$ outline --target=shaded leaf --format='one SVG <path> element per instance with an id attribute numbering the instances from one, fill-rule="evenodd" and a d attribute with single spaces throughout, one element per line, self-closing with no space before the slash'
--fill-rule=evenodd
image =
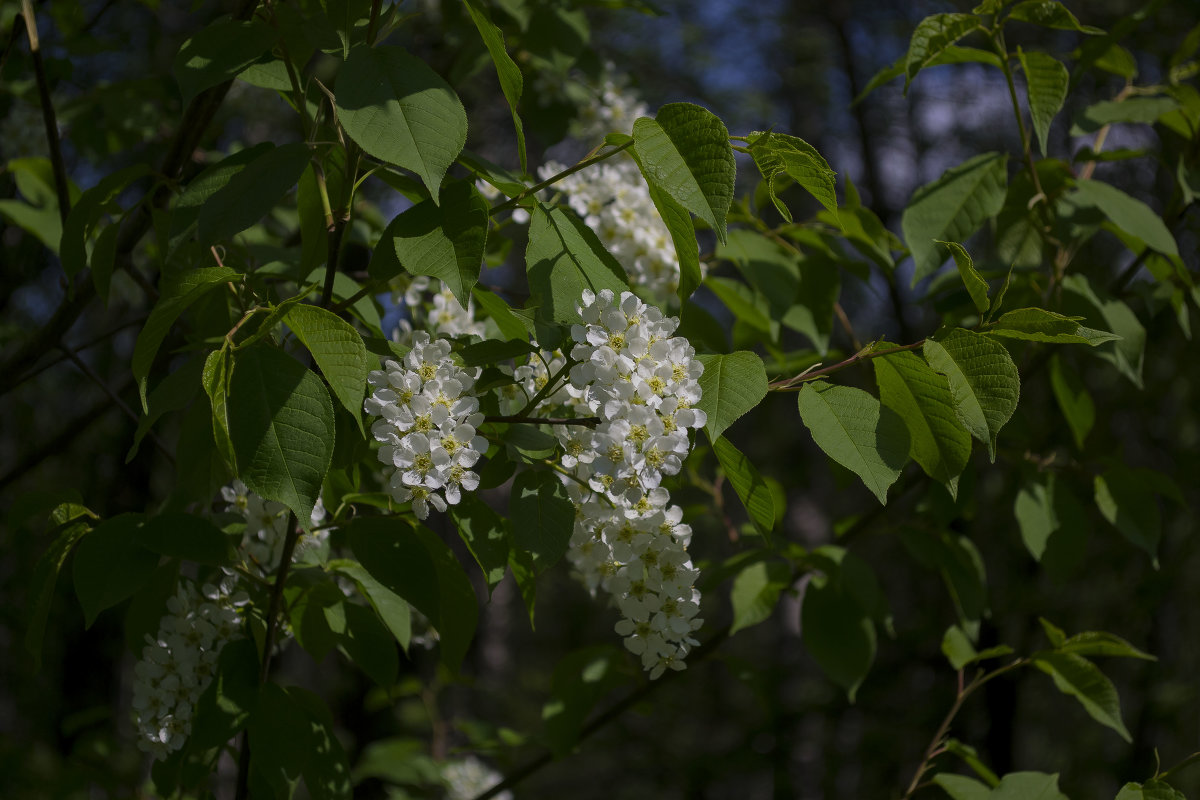
<path id="1" fill-rule="evenodd" d="M 555 474 L 543 471 L 527 470 L 518 474 L 513 483 L 509 501 L 509 514 L 512 521 L 512 544 L 531 554 L 533 567 L 539 575 L 557 562 L 565 553 L 574 529 L 576 511 L 565 487 Z"/>
<path id="2" fill-rule="evenodd" d="M 138 544 L 139 530 L 144 518 L 142 514 L 122 514 L 100 522 L 89 534 L 78 541 L 73 562 L 73 578 L 76 594 L 83 609 L 87 628 L 91 626 L 100 612 L 129 598 L 148 581 L 158 564 L 159 556 Z"/>
<path id="3" fill-rule="evenodd" d="M 787 564 L 777 560 L 766 560 L 752 563 L 742 569 L 734 579 L 730 592 L 730 597 L 733 610 L 733 621 L 730 628 L 730 635 L 765 621 L 771 616 L 778 602 L 781 593 L 788 588 L 792 580 L 792 573 Z"/>
<path id="4" fill-rule="evenodd" d="M 258 345 L 238 352 L 231 381 L 227 406 L 231 441 L 237 464 L 238 475 L 252 491 L 267 499 L 282 503 L 294 512 L 300 522 L 309 520 L 331 460 L 334 442 L 334 413 L 328 392 L 318 377 L 289 355 L 273 347 Z"/>
<path id="5" fill-rule="evenodd" d="M 289 309 L 284 318 L 285 322 L 309 352 L 341 405 L 348 410 L 362 431 L 362 412 L 368 376 L 372 365 L 362 338 L 352 326 L 328 310 L 316 306 L 299 303 Z"/>
<path id="6" fill-rule="evenodd" d="M 722 469 L 748 513 L 750 520 L 761 534 L 768 539 L 775 522 L 775 508 L 770 489 L 759 472 L 746 456 L 724 437 L 718 437 L 713 443 L 713 449 Z"/>
<path id="7" fill-rule="evenodd" d="M 582 294 L 585 289 L 598 293 L 606 287 L 618 295 L 628 289 L 627 277 L 623 269 L 591 230 L 572 212 L 556 207 L 548 209 L 538 204 L 532 212 L 526 256 L 526 269 L 533 300 L 539 304 L 538 313 L 542 319 L 555 322 L 579 322 L 577 307 L 582 301 Z"/>
<path id="8" fill-rule="evenodd" d="M 271 48 L 277 37 L 276 31 L 263 20 L 241 21 L 226 18 L 214 22 L 185 42 L 175 57 L 172 70 L 180 89 L 185 106 L 201 91 L 232 79 Z"/>
<path id="9" fill-rule="evenodd" d="M 307 143 L 292 143 L 277 147 L 262 154 L 231 177 L 226 184 L 205 201 L 199 210 L 198 223 L 198 235 L 201 243 L 207 245 L 228 239 L 255 224 L 271 210 L 287 191 L 295 186 L 310 163 L 311 151 Z"/>

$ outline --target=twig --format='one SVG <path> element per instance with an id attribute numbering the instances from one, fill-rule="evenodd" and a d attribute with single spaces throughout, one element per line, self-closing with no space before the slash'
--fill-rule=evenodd
<path id="1" fill-rule="evenodd" d="M 87 378 L 97 385 L 136 425 L 140 423 L 140 417 L 130 406 L 123 401 L 117 393 L 68 346 L 60 342 L 59 348 Z M 175 462 L 174 457 L 154 432 L 150 431 L 149 436 L 156 447 L 165 458 L 174 466 Z"/>
<path id="2" fill-rule="evenodd" d="M 32 379 L 46 370 L 68 360 L 66 355 L 62 354 L 24 374 L 15 380 L 0 387 L 0 396 Z M 117 333 L 127 328 L 144 323 L 148 317 L 143 316 L 124 322 L 93 338 L 79 345 L 74 348 L 77 353 L 90 348 L 105 341 Z"/>
<path id="3" fill-rule="evenodd" d="M 914 343 L 876 351 L 861 350 L 852 356 L 836 364 L 820 369 L 807 371 L 791 378 L 774 382 L 768 385 L 769 391 L 786 392 L 801 391 L 796 385 L 799 382 L 806 382 L 841 370 L 856 363 L 900 352 L 913 350 L 921 347 L 926 342 L 922 339 Z"/>
<path id="4" fill-rule="evenodd" d="M 31 0 L 22 0 L 22 11 L 32 59 L 49 149 L 61 221 L 65 224 L 70 212 L 70 192 L 59 139 L 57 120 L 53 107 L 41 53 L 36 19 Z"/>
<path id="5" fill-rule="evenodd" d="M 576 740 L 580 742 L 622 715 L 628 710 L 668 683 L 679 678 L 684 673 L 672 671 L 662 675 L 659 679 L 643 684 L 607 710 L 595 717 L 581 729 Z M 547 751 L 512 772 L 501 782 L 476 796 L 473 800 L 488 800 L 510 789 L 554 760 L 553 754 Z M 726 625 L 688 656 L 688 662 L 694 664 L 708 657 L 730 636 L 730 626 Z"/>
<path id="6" fill-rule="evenodd" d="M 9 470 L 0 480 L 0 489 L 3 489 L 13 482 L 30 474 L 35 467 L 52 454 L 61 454 L 69 448 L 71 444 L 77 440 L 80 434 L 101 418 L 111 406 L 111 399 L 106 397 L 69 422 L 61 431 L 45 443 L 37 450 L 27 455 Z M 128 385 L 132 386 L 132 379 Z"/>
<path id="7" fill-rule="evenodd" d="M 382 0 L 372 0 L 367 32 L 366 42 L 369 47 L 374 45 L 378 31 L 377 29 L 381 10 Z"/>
<path id="8" fill-rule="evenodd" d="M 540 191 L 573 174 L 608 158 L 632 146 L 632 140 L 601 154 L 586 158 L 572 166 L 531 187 L 525 189 L 507 201 L 492 208 L 489 213 L 491 216 L 518 206 L 521 200 Z"/>

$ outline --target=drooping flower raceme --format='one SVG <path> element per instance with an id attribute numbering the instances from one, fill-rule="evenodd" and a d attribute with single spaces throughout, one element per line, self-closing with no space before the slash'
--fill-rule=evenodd
<path id="1" fill-rule="evenodd" d="M 156 635 L 148 638 L 134 672 L 132 709 L 140 748 L 161 759 L 183 747 L 190 733 L 195 704 L 215 674 L 216 663 L 224 646 L 243 632 L 241 608 L 249 602 L 249 594 L 241 588 L 241 579 L 235 571 L 224 568 L 216 583 L 204 583 L 199 589 L 191 580 L 181 580 L 175 595 L 167 600 L 167 614 L 161 617 Z M 242 516 L 246 523 L 239 549 L 242 557 L 265 575 L 275 572 L 281 559 L 290 514 L 283 504 L 267 500 L 250 491 L 242 481 L 236 479 L 220 493 L 227 504 L 224 510 Z M 304 557 L 304 552 L 327 545 L 329 530 L 303 533 L 293 552 L 293 561 Z M 318 497 L 310 521 L 317 526 L 325 519 L 325 508 Z"/>
<path id="2" fill-rule="evenodd" d="M 397 339 L 404 343 L 410 343 L 415 324 L 435 337 L 455 337 L 464 335 L 485 336 L 486 331 L 483 322 L 475 320 L 473 305 L 469 300 L 466 308 L 461 304 L 450 289 L 440 280 L 423 276 L 413 277 L 402 296 L 413 320 L 400 321 Z"/>
<path id="3" fill-rule="evenodd" d="M 459 367 L 450 357 L 450 343 L 443 339 L 431 340 L 428 332 L 418 331 L 412 334 L 413 347 L 401 362 L 387 361 L 384 370 L 374 371 L 368 376 L 375 393 L 363 403 L 367 414 L 380 417 L 372 426 L 373 437 L 382 444 L 377 457 L 392 469 L 388 482 L 392 496 L 399 502 L 411 502 L 415 515 L 425 520 L 431 506 L 440 511 L 460 501 L 462 490 L 472 491 L 479 486 L 479 476 L 470 470 L 487 450 L 487 441 L 475 432 L 483 420 L 478 399 L 471 394 L 479 370 Z"/>
<path id="4" fill-rule="evenodd" d="M 660 483 L 663 475 L 677 474 L 690 448 L 687 429 L 703 427 L 707 419 L 705 412 L 694 407 L 701 397 L 698 381 L 704 366 L 694 358 L 695 351 L 684 337 L 672 337 L 679 320 L 664 316 L 659 309 L 647 305 L 631 292 L 623 292 L 618 299 L 609 289 L 596 294 L 585 290 L 579 310 L 583 323 L 572 326 L 573 349 L 570 356 L 577 362 L 570 372 L 570 381 L 591 411 L 601 421 L 592 432 L 590 449 L 596 455 L 588 466 L 576 465 L 576 474 L 616 504 L 629 508 Z"/>
<path id="5" fill-rule="evenodd" d="M 583 425 L 555 425 L 554 432 L 561 446 L 560 465 L 570 474 L 563 479 L 576 507 L 575 525 L 567 554 L 576 575 L 593 594 L 600 588 L 610 593 L 622 616 L 616 629 L 654 679 L 668 669 L 683 669 L 686 655 L 696 643 L 692 635 L 700 626 L 699 592 L 693 587 L 698 574 L 686 551 L 692 532 L 661 483 L 663 476 L 677 473 L 690 448 L 688 429 L 703 427 L 707 415 L 695 406 L 702 398 L 698 380 L 704 369 L 685 338 L 672 336 L 678 323 L 627 291 L 618 297 L 606 289 L 598 294 L 586 291 L 578 308 L 582 322 L 572 327 L 570 382 L 551 391 L 539 405 L 541 412 L 569 416 L 598 418 L 594 428 Z M 567 363 L 560 353 L 541 353 L 513 373 L 526 398 L 533 398 Z"/>
<path id="6" fill-rule="evenodd" d="M 445 762 L 441 768 L 441 777 L 446 786 L 446 800 L 469 800 L 486 791 L 503 780 L 503 776 L 475 756 L 467 756 L 466 758 Z M 512 791 L 503 791 L 496 795 L 497 800 L 512 800 Z"/>
<path id="7" fill-rule="evenodd" d="M 241 601 L 229 592 L 223 582 L 222 587 L 206 585 L 200 591 L 190 582 L 185 580 L 180 583 L 177 593 L 167 601 L 168 613 L 160 621 L 156 636 L 143 648 L 141 660 L 135 665 L 132 704 L 134 722 L 138 732 L 138 747 L 160 759 L 181 748 L 190 734 L 194 707 L 215 673 L 216 663 L 222 649 L 240 630 L 241 618 L 233 607 Z"/>

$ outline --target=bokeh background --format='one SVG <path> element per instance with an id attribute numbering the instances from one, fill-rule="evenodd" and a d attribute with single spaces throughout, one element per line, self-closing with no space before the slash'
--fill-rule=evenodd
<path id="1" fill-rule="evenodd" d="M 1144 387 L 1139 389 L 1101 360 L 1077 362 L 1099 408 L 1093 451 L 1176 476 L 1187 505 L 1163 504 L 1163 539 L 1157 567 L 1092 514 L 1084 557 L 1067 574 L 1051 576 L 1023 548 L 1012 513 L 1014 493 L 1065 438 L 1046 380 L 1028 381 L 994 466 L 977 447 L 959 504 L 915 474 L 903 475 L 886 510 L 817 450 L 799 421 L 792 395 L 773 395 L 729 435 L 787 494 L 782 536 L 807 547 L 838 541 L 868 561 L 879 575 L 893 618 L 893 636 L 881 636 L 876 664 L 853 703 L 818 670 L 799 640 L 799 599 L 786 595 L 771 620 L 736 636 L 587 740 L 577 753 L 534 772 L 516 791 L 516 797 L 703 798 L 897 798 L 953 698 L 955 677 L 939 651 L 942 631 L 957 618 L 944 581 L 906 548 L 903 529 L 915 510 L 972 540 L 986 563 L 988 616 L 982 636 L 1026 652 L 1039 646 L 1040 615 L 1072 630 L 1107 629 L 1158 655 L 1159 662 L 1108 662 L 1134 743 L 1127 745 L 1033 671 L 995 681 L 966 706 L 954 729 L 998 773 L 1023 769 L 1058 772 L 1070 798 L 1111 798 L 1124 781 L 1149 778 L 1159 755 L 1166 766 L 1200 748 L 1200 558 L 1194 512 L 1200 493 L 1200 378 L 1195 349 L 1173 312 L 1148 317 Z M 893 231 L 912 191 L 973 154 L 1020 149 L 1003 75 L 972 63 L 928 69 L 904 93 L 898 80 L 851 104 L 874 74 L 904 54 L 912 28 L 928 13 L 969 9 L 974 3 L 889 0 L 659 0 L 645 10 L 612 8 L 620 3 L 499 0 L 493 5 L 528 76 L 524 107 L 532 164 L 580 155 L 587 147 L 561 141 L 585 96 L 577 87 L 612 70 L 651 107 L 684 99 L 714 110 L 735 134 L 771 129 L 798 135 L 816 146 Z M 170 469 L 150 445 L 124 463 L 136 424 L 56 349 L 37 361 L 38 374 L 0 375 L 0 707 L 0 798 L 133 797 L 144 791 L 147 763 L 132 743 L 128 712 L 133 654 L 125 646 L 120 608 L 85 629 L 66 573 L 57 586 L 41 669 L 35 670 L 22 645 L 31 596 L 30 573 L 46 545 L 47 509 L 74 495 L 103 516 L 153 508 L 174 481 Z M 373 688 L 335 655 L 318 665 L 295 646 L 279 661 L 280 679 L 313 688 L 329 700 L 353 764 L 379 740 L 409 741 L 439 760 L 469 749 L 505 773 L 532 759 L 555 664 L 574 648 L 613 644 L 616 615 L 559 571 L 546 577 L 534 631 L 510 579 L 493 593 L 461 679 L 438 673 L 435 654 L 416 647 L 391 692 Z M 182 41 L 229 8 L 215 2 L 54 0 L 37 5 L 70 176 L 83 189 L 121 165 L 158 162 L 182 111 L 170 67 Z M 402 2 L 408 23 L 392 38 L 426 59 L 454 85 L 470 112 L 471 149 L 515 168 L 511 122 L 485 53 L 457 2 Z M 0 230 L 0 350 L 10 352 L 52 313 L 64 290 L 56 259 L 39 240 L 6 220 Z M 1200 20 L 1194 0 L 1068 2 L 1085 24 L 1124 28 L 1121 42 L 1136 59 L 1138 85 L 1164 81 L 1169 59 Z M 108 308 L 94 303 L 64 338 L 126 404 L 138 405 L 127 367 L 146 301 L 138 288 L 118 274 Z M 901 264 L 898 281 L 847 282 L 841 301 L 860 337 L 912 341 L 936 330 L 939 316 Z M 277 94 L 236 83 L 194 161 L 208 164 L 239 144 L 297 139 L 294 117 Z M 1190 147 L 1144 124 L 1114 127 L 1107 145 L 1165 155 L 1101 163 L 1096 174 L 1161 210 L 1173 190 L 1171 148 Z M 14 36 L 0 73 L 0 152 L 4 160 L 43 153 L 32 74 L 23 36 Z M 712 565 L 745 547 L 700 493 L 681 482 L 674 492 L 692 515 L 694 559 Z M 1123 78 L 1082 72 L 1050 133 L 1050 152 L 1068 159 L 1089 141 L 1068 135 L 1071 121 L 1085 106 L 1121 91 Z M 1069 59 L 1085 38 L 1075 33 L 1014 25 L 1008 43 Z M 1112 280 L 1133 258 L 1102 236 L 1077 259 Z M 706 636 L 730 619 L 727 582 L 705 585 Z M 1174 230 L 1189 268 L 1197 269 L 1197 214 L 1180 213 Z M 1148 276 L 1139 272 L 1127 287 L 1132 302 L 1154 311 Z M 584 14 L 589 32 L 571 43 L 555 25 Z M 403 202 L 368 184 L 384 223 Z M 359 234 L 349 268 L 363 271 L 372 241 Z M 386 797 L 387 782 L 372 778 L 359 785 L 362 797 Z M 1200 769 L 1177 781 L 1190 796 L 1200 796 Z M 0 172 L 0 197 L 13 198 L 18 188 L 10 171 Z M 740 170 L 739 192 L 754 191 L 753 168 Z M 0 9 L 6 43 L 17 3 Z M 981 245 L 981 268 L 999 268 Z M 868 370 L 844 378 L 867 387 Z M 159 434 L 169 444 L 175 435 L 168 419 Z M 837 329 L 834 347 L 852 348 Z"/>

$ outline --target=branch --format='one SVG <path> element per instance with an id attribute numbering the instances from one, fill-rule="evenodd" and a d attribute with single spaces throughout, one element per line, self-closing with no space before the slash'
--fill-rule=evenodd
<path id="1" fill-rule="evenodd" d="M 151 203 L 139 202 L 134 211 L 123 219 L 116 243 L 117 260 L 125 269 L 132 266 L 130 255 L 152 225 L 151 206 L 158 208 L 165 206 L 170 197 L 170 184 L 176 180 L 212 121 L 232 81 L 228 81 L 199 94 L 187 108 L 160 168 L 164 181 L 159 182 L 149 197 Z M 94 282 L 82 271 L 51 319 L 11 356 L 0 362 L 0 375 L 19 375 L 27 370 L 48 350 L 53 349 L 68 331 L 96 295 Z M 233 18 L 242 21 L 249 19 L 257 6 L 257 0 L 242 0 Z"/>
<path id="2" fill-rule="evenodd" d="M 904 351 L 908 351 L 920 348 L 925 342 L 925 338 L 913 343 L 877 351 L 862 350 L 847 359 L 825 368 L 807 371 L 796 376 L 769 384 L 769 391 L 786 392 L 801 391 L 796 384 L 805 382 L 837 372 L 856 363 Z"/>
<path id="3" fill-rule="evenodd" d="M 589 157 L 537 184 L 524 190 L 507 201 L 492 208 L 489 213 L 492 216 L 518 206 L 521 200 L 542 190 L 565 178 L 594 164 L 607 159 L 616 154 L 631 147 L 633 143 L 632 140 L 596 156 Z"/>
<path id="4" fill-rule="evenodd" d="M 60 145 L 56 115 L 53 107 L 41 53 L 36 19 L 31 0 L 22 0 L 22 13 L 28 38 L 46 133 L 61 221 L 65 226 L 70 210 L 70 192 Z"/>
<path id="5" fill-rule="evenodd" d="M 580 742 L 619 717 L 626 711 L 641 702 L 664 685 L 678 678 L 683 672 L 671 671 L 663 675 L 659 679 L 645 683 L 593 719 L 581 729 L 576 742 Z M 546 751 L 510 774 L 502 781 L 476 797 L 472 800 L 488 800 L 513 787 L 554 760 L 553 754 Z M 726 625 L 693 652 L 688 659 L 689 663 L 696 663 L 708 657 L 730 636 L 730 626 Z"/>

